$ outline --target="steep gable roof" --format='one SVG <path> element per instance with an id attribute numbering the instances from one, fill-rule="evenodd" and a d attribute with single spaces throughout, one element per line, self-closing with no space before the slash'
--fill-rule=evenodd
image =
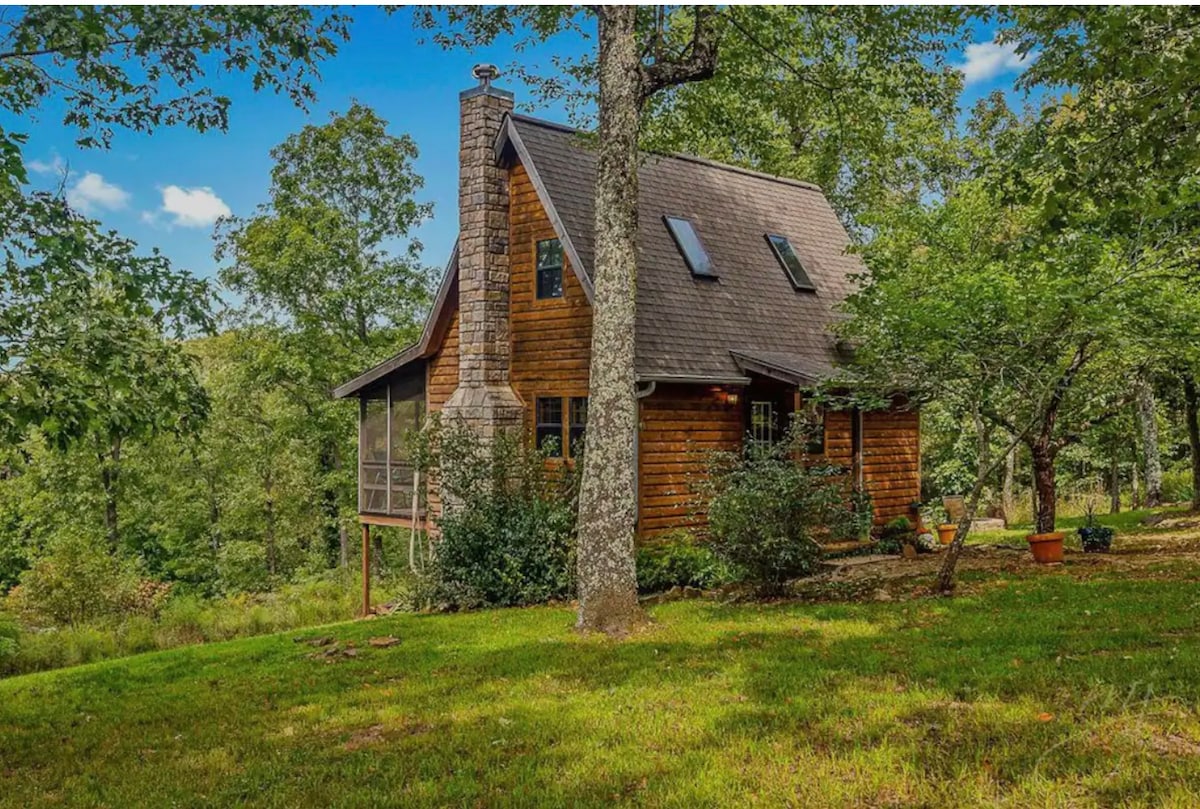
<path id="1" fill-rule="evenodd" d="M 719 378 L 744 376 L 743 364 L 730 352 L 771 356 L 774 364 L 804 370 L 805 377 L 820 378 L 831 371 L 837 355 L 831 327 L 838 318 L 835 307 L 852 290 L 852 276 L 863 269 L 860 259 L 848 253 L 849 237 L 818 187 L 692 157 L 645 154 L 639 169 L 638 293 L 636 359 L 639 378 Z M 513 129 L 528 154 L 587 275 L 593 266 L 593 191 L 596 159 L 584 136 L 571 129 L 521 116 L 512 116 Z M 663 222 L 664 215 L 691 219 L 711 258 L 717 279 L 693 277 Z M 813 292 L 795 289 L 765 238 L 767 233 L 787 236 L 817 289 Z"/>
<path id="2" fill-rule="evenodd" d="M 644 154 L 639 170 L 639 211 L 636 352 L 636 369 L 639 380 L 743 381 L 750 371 L 787 378 L 799 384 L 812 383 L 831 373 L 838 356 L 831 328 L 838 318 L 835 307 L 852 291 L 853 276 L 864 271 L 860 259 L 847 252 L 850 238 L 818 186 L 684 155 Z M 564 126 L 524 116 L 509 115 L 496 143 L 497 160 L 514 157 L 524 164 L 589 300 L 592 294 L 595 157 L 584 134 Z M 411 362 L 432 355 L 440 342 L 440 332 L 457 303 L 454 293 L 458 261 L 453 253 L 421 341 L 337 388 L 334 396 L 351 396 Z M 694 278 L 664 223 L 665 215 L 691 220 L 713 263 L 716 278 Z M 796 290 L 766 240 L 768 233 L 787 236 L 816 290 Z"/>

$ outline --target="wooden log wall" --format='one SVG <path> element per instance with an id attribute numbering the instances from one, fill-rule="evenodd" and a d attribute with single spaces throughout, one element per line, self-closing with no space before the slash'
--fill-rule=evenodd
<path id="1" fill-rule="evenodd" d="M 564 254 L 563 297 L 539 300 L 536 296 L 536 245 L 538 241 L 557 238 L 553 226 L 524 167 L 517 163 L 510 171 L 510 259 L 511 277 L 510 298 L 511 386 L 526 405 L 525 427 L 531 438 L 535 427 L 535 398 L 540 397 L 587 397 L 591 341 L 591 307 L 581 284 Z"/>
<path id="2" fill-rule="evenodd" d="M 867 411 L 863 418 L 863 470 L 866 487 L 872 496 L 876 523 L 881 524 L 897 517 L 910 515 L 909 504 L 920 499 L 920 441 L 919 412 L 897 405 L 886 411 Z"/>
<path id="3" fill-rule="evenodd" d="M 738 389 L 689 385 L 659 385 L 653 394 L 641 401 L 639 439 L 639 538 L 646 540 L 678 528 L 703 528 L 706 522 L 702 510 L 697 510 L 696 480 L 705 472 L 712 451 L 738 449 L 743 431 L 743 408 L 741 402 L 731 403 L 728 397 Z"/>
<path id="4" fill-rule="evenodd" d="M 459 331 L 459 316 L 456 302 L 449 326 L 437 351 L 427 362 L 426 393 L 427 412 L 431 415 L 440 412 L 457 387 L 459 374 L 458 359 Z M 435 477 L 431 475 L 426 479 L 427 511 L 431 521 L 436 521 L 441 512 L 441 504 L 440 491 Z"/>

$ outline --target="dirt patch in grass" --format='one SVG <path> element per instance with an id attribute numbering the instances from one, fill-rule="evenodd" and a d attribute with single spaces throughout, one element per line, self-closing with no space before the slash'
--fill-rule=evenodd
<path id="1" fill-rule="evenodd" d="M 1027 548 L 1016 542 L 969 545 L 963 549 L 957 568 L 960 594 L 976 594 L 983 590 L 1007 585 L 1010 580 L 1052 575 L 1083 579 L 1115 576 L 1136 579 L 1177 578 L 1181 569 L 1200 566 L 1200 514 L 1188 513 L 1171 516 L 1138 532 L 1118 535 L 1111 553 L 1091 554 L 1067 547 L 1063 564 L 1045 566 L 1034 563 Z M 850 557 L 827 562 L 820 574 L 795 582 L 794 596 L 804 601 L 886 601 L 930 596 L 930 587 L 944 562 L 944 552 L 935 552 L 908 559 L 896 556 Z"/>

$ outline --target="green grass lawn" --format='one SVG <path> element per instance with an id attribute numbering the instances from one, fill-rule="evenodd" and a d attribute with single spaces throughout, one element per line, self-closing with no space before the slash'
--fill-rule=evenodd
<path id="1" fill-rule="evenodd" d="M 1079 568 L 971 575 L 965 597 L 857 604 L 724 606 L 710 602 L 678 602 L 654 608 L 654 627 L 622 643 L 572 633 L 572 612 L 559 608 L 494 611 L 452 616 L 403 616 L 162 652 L 0 681 L 0 806 L 599 806 L 617 802 L 649 806 L 1195 806 L 1200 804 L 1200 594 L 1195 561 L 1175 560 L 1118 575 Z M 358 657 L 326 662 L 292 638 L 318 635 L 358 644 Z M 385 634 L 402 639 L 392 648 L 368 648 L 364 641 Z"/>

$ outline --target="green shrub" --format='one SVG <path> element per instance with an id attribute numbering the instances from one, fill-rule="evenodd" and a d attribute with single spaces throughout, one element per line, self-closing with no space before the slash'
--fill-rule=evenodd
<path id="1" fill-rule="evenodd" d="M 700 487 L 707 496 L 711 550 L 725 563 L 741 571 L 748 580 L 767 592 L 778 591 L 786 581 L 812 573 L 821 558 L 821 549 L 817 541 L 857 536 L 860 518 L 850 506 L 851 493 L 845 485 L 843 468 L 798 462 L 796 448 L 804 446 L 803 437 L 790 432 L 786 441 L 763 448 L 748 441 L 743 451 L 715 453 Z"/>
<path id="2" fill-rule="evenodd" d="M 907 517 L 900 516 L 890 521 L 881 529 L 880 537 L 875 547 L 879 553 L 897 555 L 902 553 L 904 544 L 913 544 L 915 540 L 915 528 Z"/>
<path id="3" fill-rule="evenodd" d="M 548 467 L 545 457 L 514 433 L 500 434 L 485 449 L 468 427 L 460 424 L 437 430 L 435 459 L 445 505 L 438 524 L 441 536 L 434 545 L 435 551 L 414 595 L 418 607 L 461 608 L 526 605 L 570 596 L 574 589 L 574 539 L 575 515 L 573 470 L 565 466 Z"/>
<path id="4" fill-rule="evenodd" d="M 1190 466 L 1181 466 L 1164 470 L 1162 484 L 1162 498 L 1165 503 L 1190 503 L 1193 496 L 1193 485 Z"/>
<path id="5" fill-rule="evenodd" d="M 268 590 L 271 584 L 267 569 L 265 548 L 261 543 L 237 540 L 224 543 L 218 554 L 217 567 L 222 589 L 225 593 L 260 592 Z"/>
<path id="6" fill-rule="evenodd" d="M 649 545 L 642 546 L 637 549 L 636 566 L 639 592 L 646 593 L 662 592 L 675 587 L 711 588 L 732 580 L 733 572 L 707 547 L 699 543 L 687 532 L 679 530 Z"/>
<path id="7" fill-rule="evenodd" d="M 20 631 L 16 619 L 0 611 L 0 672 L 5 671 L 8 665 L 17 655 L 19 649 Z"/>
<path id="8" fill-rule="evenodd" d="M 29 623 L 36 625 L 72 625 L 120 615 L 140 602 L 139 591 L 140 580 L 134 565 L 115 556 L 101 543 L 81 535 L 68 535 L 59 538 L 21 575 L 20 584 L 9 592 L 7 599 L 9 606 Z"/>

